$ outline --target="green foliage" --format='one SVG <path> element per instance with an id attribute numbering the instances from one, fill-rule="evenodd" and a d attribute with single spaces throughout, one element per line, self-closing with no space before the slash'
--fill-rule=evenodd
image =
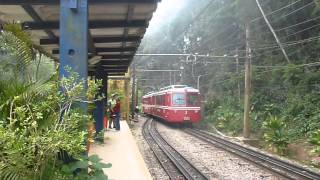
<path id="1" fill-rule="evenodd" d="M 1 151 L 0 162 L 4 163 L 7 167 L 20 176 L 31 177 L 41 177 L 43 169 L 49 161 L 55 161 L 57 158 L 57 153 L 63 150 L 76 157 L 85 150 L 84 142 L 86 133 L 84 127 L 84 123 L 88 121 L 89 117 L 81 112 L 77 109 L 70 109 L 73 102 L 79 97 L 82 86 L 64 78 L 59 82 L 54 83 L 50 81 L 43 84 L 28 85 L 23 87 L 24 91 L 20 94 L 14 94 L 14 96 L 8 97 L 8 103 L 1 104 L 1 112 L 4 114 L 1 119 L 0 131 L 1 143 Z M 63 94 L 58 91 L 59 86 L 66 88 L 70 89 Z M 62 111 L 64 112 L 62 116 Z"/>
<path id="2" fill-rule="evenodd" d="M 320 153 L 320 130 L 316 130 L 318 131 L 313 132 L 310 137 L 309 140 L 310 143 L 316 146 L 315 147 L 312 151 L 314 153 L 318 155 L 319 157 Z"/>
<path id="3" fill-rule="evenodd" d="M 5 31 L 1 32 L 0 37 L 0 45 L 1 43 L 0 50 L 1 52 L 5 52 L 7 56 L 8 56 L 15 59 L 15 61 L 11 63 L 16 63 L 16 66 L 18 71 L 25 70 L 26 68 L 34 59 L 35 54 L 32 48 L 31 40 L 28 34 L 25 32 L 21 30 L 21 25 L 17 24 L 6 24 L 8 25 L 4 25 L 4 27 Z"/>
<path id="4" fill-rule="evenodd" d="M 48 79 L 42 78 L 32 78 L 31 63 L 39 55 L 33 56 L 33 51 L 31 41 L 27 35 L 14 25 L 6 25 L 5 31 L 1 32 L 0 37 L 1 51 L 4 56 L 0 56 L 0 68 L 6 70 L 7 74 L 0 77 L 0 179 L 68 179 L 73 173 L 66 174 L 62 168 L 62 163 L 71 157 L 75 159 L 80 159 L 85 150 L 85 145 L 84 143 L 87 138 L 87 124 L 92 121 L 92 117 L 78 107 L 83 103 L 92 103 L 93 98 L 101 85 L 101 82 L 95 83 L 90 81 L 88 89 L 84 86 L 84 79 L 79 79 L 79 75 L 71 70 L 71 68 L 65 68 L 69 75 L 58 80 L 56 73 L 47 75 Z M 91 169 L 96 174 L 101 171 L 100 166 L 105 167 L 97 162 Z"/>
<path id="5" fill-rule="evenodd" d="M 59 160 L 57 155 L 62 151 L 67 152 L 69 156 L 76 158 L 80 158 L 80 156 L 85 150 L 84 142 L 86 138 L 86 132 L 87 124 L 91 118 L 79 109 L 76 104 L 85 102 L 86 98 L 83 91 L 83 81 L 79 81 L 77 73 L 71 72 L 69 69 L 70 78 L 62 78 L 61 81 L 49 81 L 43 84 L 34 84 L 27 86 L 23 86 L 23 93 L 16 93 L 12 96 L 7 98 L 7 103 L 1 104 L 1 112 L 2 112 L 0 128 L 1 145 L 0 162 L 5 170 L 4 172 L 10 172 L 12 177 L 43 179 L 45 175 L 57 176 L 61 170 L 57 164 Z M 96 94 L 98 85 L 89 87 L 89 92 Z M 6 173 L 1 177 L 7 177 Z M 53 177 L 45 177 L 45 179 L 49 179 Z M 58 90 L 59 86 L 62 92 Z M 4 88 L 1 92 L 6 90 Z"/>
<path id="6" fill-rule="evenodd" d="M 205 118 L 201 123 L 201 125 L 210 129 L 210 126 L 213 126 L 222 131 L 233 135 L 237 135 L 240 133 L 242 125 L 242 121 L 241 120 L 242 114 L 237 105 L 236 107 L 234 100 L 230 98 L 225 98 L 223 102 L 225 102 L 225 104 L 217 100 L 210 100 L 205 104 L 204 109 L 204 114 Z"/>
<path id="7" fill-rule="evenodd" d="M 288 135 L 286 131 L 286 126 L 282 118 L 280 118 L 276 116 L 271 116 L 263 123 L 263 127 L 265 131 L 264 136 L 263 136 L 266 142 L 268 143 L 269 147 L 271 147 L 275 148 L 278 153 L 283 154 L 284 154 L 285 151 L 287 146 L 289 143 L 289 139 Z"/>
<path id="8" fill-rule="evenodd" d="M 103 171 L 104 168 L 111 168 L 112 165 L 110 163 L 108 164 L 102 163 L 100 158 L 96 155 L 92 155 L 88 157 L 82 157 L 81 160 L 63 166 L 63 172 L 67 174 L 72 174 L 73 172 L 77 172 L 76 174 L 72 176 L 72 179 L 87 180 L 107 180 L 108 176 L 105 175 Z"/>

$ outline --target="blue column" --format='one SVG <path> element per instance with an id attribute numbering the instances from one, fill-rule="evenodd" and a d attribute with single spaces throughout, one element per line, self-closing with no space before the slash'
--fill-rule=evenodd
<path id="1" fill-rule="evenodd" d="M 65 67 L 67 66 L 71 67 L 73 71 L 79 73 L 79 77 L 85 81 L 84 85 L 84 89 L 87 90 L 88 63 L 87 59 L 88 55 L 88 4 L 87 0 L 60 0 L 60 77 L 68 77 L 68 73 L 65 71 Z M 87 112 L 87 103 L 80 103 L 81 109 L 85 112 Z"/>
<path id="2" fill-rule="evenodd" d="M 103 77 L 103 83 L 102 81 L 103 85 L 103 92 L 105 96 L 105 103 L 109 102 L 108 101 L 107 94 L 108 96 L 108 76 L 106 72 L 105 75 Z"/>
<path id="3" fill-rule="evenodd" d="M 95 121 L 96 133 L 98 134 L 102 132 L 104 128 L 103 126 L 103 122 L 105 114 L 105 108 L 106 102 L 105 104 L 105 99 L 102 99 L 95 102 L 96 107 L 94 111 L 94 117 Z M 107 75 L 104 71 L 102 66 L 100 65 L 99 64 L 95 72 L 95 76 L 96 80 L 102 80 L 102 86 L 100 89 L 98 94 L 96 95 L 100 96 L 104 95 L 106 98 L 106 93 L 105 95 L 107 84 L 106 86 L 107 82 L 106 79 Z M 97 138 L 97 140 L 103 141 L 103 139 L 101 139 Z"/>

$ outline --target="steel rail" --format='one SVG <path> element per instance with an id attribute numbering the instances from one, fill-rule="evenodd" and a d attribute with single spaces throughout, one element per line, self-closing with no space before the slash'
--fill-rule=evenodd
<path id="1" fill-rule="evenodd" d="M 190 180 L 196 179 L 203 180 L 207 180 L 208 178 L 195 167 L 185 158 L 168 143 L 161 135 L 158 131 L 156 126 L 156 122 L 155 121 L 147 120 L 152 122 L 149 122 L 149 128 L 144 127 L 144 130 L 148 130 L 150 132 L 146 132 L 144 133 L 148 133 L 161 149 L 167 156 L 170 160 L 176 167 L 179 171 L 183 175 L 185 179 Z"/>
<path id="2" fill-rule="evenodd" d="M 273 157 L 244 146 L 212 134 L 207 133 L 200 130 L 192 129 L 185 129 L 184 131 L 189 134 L 212 145 L 217 146 L 225 150 L 237 155 L 241 157 L 265 168 L 272 172 L 276 173 L 280 175 L 289 179 L 320 179 L 320 174 L 295 164 L 287 162 L 278 158 Z"/>
<path id="3" fill-rule="evenodd" d="M 170 179 L 179 179 L 179 177 L 183 178 L 183 175 L 177 170 L 175 165 L 171 162 L 160 148 L 155 142 L 151 136 L 150 133 L 150 126 L 151 122 L 152 121 L 148 120 L 144 122 L 142 129 L 142 133 L 144 138 L 147 142 L 152 151 L 159 163 L 162 167 Z"/>
<path id="4" fill-rule="evenodd" d="M 154 121 L 152 121 L 152 126 L 154 131 L 154 135 L 156 135 L 156 138 L 159 138 L 159 143 L 163 143 L 162 144 L 165 149 L 165 150 L 170 157 L 169 158 L 174 161 L 174 162 L 178 167 L 178 168 L 183 174 L 186 178 L 186 179 L 190 180 L 195 179 L 202 180 L 209 179 L 199 170 L 190 162 L 184 157 L 173 147 L 164 139 L 158 131 L 156 126 L 156 122 Z"/>

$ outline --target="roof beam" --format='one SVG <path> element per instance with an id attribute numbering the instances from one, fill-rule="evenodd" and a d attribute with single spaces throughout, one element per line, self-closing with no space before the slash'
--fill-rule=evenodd
<path id="1" fill-rule="evenodd" d="M 144 20 L 133 20 L 129 22 L 128 22 L 125 20 L 95 20 L 93 21 L 89 21 L 88 23 L 89 29 L 111 28 L 115 28 L 132 27 L 145 27 L 147 26 L 147 22 Z M 22 23 L 22 27 L 25 29 L 30 30 L 48 30 L 59 29 L 59 21 L 55 21 L 35 22 L 27 21 Z"/>
<path id="2" fill-rule="evenodd" d="M 103 68 L 104 72 L 111 73 L 119 73 L 117 72 L 122 73 L 126 73 L 128 69 L 109 69 Z M 95 68 L 90 68 L 89 71 L 95 71 Z"/>
<path id="3" fill-rule="evenodd" d="M 96 43 L 108 43 L 125 42 L 135 42 L 140 40 L 142 38 L 139 36 L 129 36 L 125 38 L 123 37 L 92 37 L 93 42 Z M 59 38 L 51 38 L 47 39 L 40 39 L 40 45 L 44 45 L 59 44 Z"/>
<path id="4" fill-rule="evenodd" d="M 102 60 L 107 59 L 123 59 L 121 58 L 126 59 L 130 59 L 134 57 L 134 55 L 103 55 L 101 58 Z"/>
<path id="5" fill-rule="evenodd" d="M 129 77 L 125 77 L 127 76 L 121 77 L 114 76 L 107 79 L 112 80 L 121 80 L 130 81 L 131 78 Z"/>
<path id="6" fill-rule="evenodd" d="M 101 66 L 105 69 L 128 69 L 128 66 L 126 65 L 103 65 Z"/>
<path id="7" fill-rule="evenodd" d="M 126 47 L 124 48 L 96 48 L 96 52 L 98 53 L 105 52 L 125 52 L 136 51 L 137 49 L 137 47 Z M 53 51 L 52 49 L 52 54 L 59 54 L 59 49 L 54 49 Z"/>
<path id="8" fill-rule="evenodd" d="M 43 23 L 44 21 L 42 19 L 33 8 L 31 5 L 23 5 L 22 7 L 28 14 L 29 16 L 30 14 L 31 18 L 37 22 L 39 22 Z M 56 37 L 52 31 L 46 30 L 45 31 L 51 39 L 52 38 L 56 38 Z"/>
<path id="9" fill-rule="evenodd" d="M 125 76 L 125 73 L 108 73 L 108 76 Z"/>
<path id="10" fill-rule="evenodd" d="M 132 47 L 116 48 L 105 48 L 101 47 L 103 48 L 97 48 L 97 52 L 121 52 L 136 51 L 137 49 L 137 47 Z"/>
<path id="11" fill-rule="evenodd" d="M 0 0 L 0 5 L 58 5 L 60 4 L 60 0 Z M 95 4 L 116 3 L 133 3 L 138 4 L 143 3 L 143 4 L 147 3 L 148 4 L 152 3 L 156 3 L 160 1 L 161 0 L 88 0 L 88 2 L 90 5 Z"/>
<path id="12" fill-rule="evenodd" d="M 110 76 L 125 76 L 125 73 L 117 72 L 108 72 L 107 75 Z M 93 71 L 89 71 L 88 74 L 88 76 L 95 76 L 95 72 Z"/>
<path id="13" fill-rule="evenodd" d="M 131 62 L 132 61 L 120 60 L 115 61 L 107 60 L 101 60 L 100 63 L 102 66 L 109 65 L 124 65 L 129 66 Z"/>
<path id="14" fill-rule="evenodd" d="M 101 67 L 104 69 L 128 69 L 128 65 L 118 65 L 112 64 L 114 65 L 102 65 Z M 97 68 L 100 66 L 96 64 L 94 65 L 90 65 L 87 67 L 92 68 Z"/>
<path id="15" fill-rule="evenodd" d="M 88 53 L 91 55 L 89 56 L 94 56 L 98 53 L 96 53 L 96 48 L 94 43 L 92 37 L 90 30 L 88 28 Z"/>
<path id="16" fill-rule="evenodd" d="M 132 20 L 133 15 L 134 11 L 134 6 L 131 4 L 129 4 L 127 8 L 128 9 L 127 12 L 126 19 L 127 23 L 130 23 Z M 126 38 L 128 36 L 129 30 L 127 26 L 125 29 L 124 27 L 123 33 L 123 37 Z M 123 49 L 126 45 L 126 43 L 127 42 L 123 41 L 121 46 L 122 46 Z M 123 55 L 123 52 L 120 54 Z"/>

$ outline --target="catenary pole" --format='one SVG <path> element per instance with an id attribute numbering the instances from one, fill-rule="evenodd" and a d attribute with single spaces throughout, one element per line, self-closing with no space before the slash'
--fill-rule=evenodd
<path id="1" fill-rule="evenodd" d="M 236 48 L 236 71 L 239 76 L 239 51 L 238 50 L 240 49 Z M 238 89 L 239 103 L 241 102 L 241 93 L 240 82 L 240 78 L 237 83 Z"/>
<path id="2" fill-rule="evenodd" d="M 248 22 L 246 25 L 246 56 L 247 58 L 245 60 L 245 84 L 244 103 L 244 122 L 243 134 L 245 138 L 250 138 L 250 130 L 251 126 L 250 113 L 251 105 L 250 101 L 251 93 L 251 73 L 252 75 L 251 66 L 251 57 L 250 38 L 250 25 Z"/>

